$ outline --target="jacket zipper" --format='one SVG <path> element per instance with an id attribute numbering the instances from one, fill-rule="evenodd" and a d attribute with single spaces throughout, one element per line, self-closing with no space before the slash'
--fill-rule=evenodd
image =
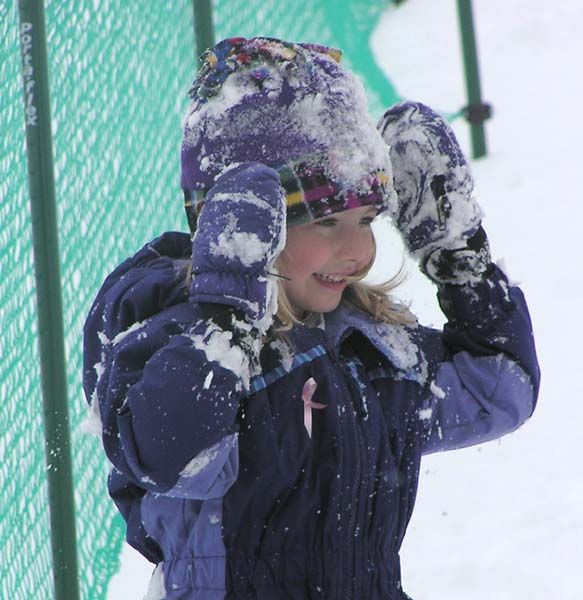
<path id="1" fill-rule="evenodd" d="M 347 576 L 344 587 L 343 594 L 346 600 L 352 600 L 356 598 L 356 578 L 353 565 L 355 556 L 356 540 L 356 522 L 358 518 L 359 508 L 358 496 L 359 486 L 362 475 L 363 456 L 362 439 L 362 428 L 360 424 L 360 414 L 365 412 L 364 407 L 358 405 L 356 400 L 347 407 L 350 417 L 351 434 L 352 433 L 355 440 L 354 448 L 356 456 L 356 460 L 354 478 L 355 483 L 352 488 L 351 502 L 350 504 L 352 512 L 346 535 L 346 546 L 348 555 L 348 559 L 346 569 Z M 356 398 L 360 397 L 361 389 L 358 381 L 353 374 L 350 366 L 346 365 L 345 369 L 348 373 L 350 383 L 349 388 L 356 394 Z"/>
<path id="2" fill-rule="evenodd" d="M 346 564 L 346 574 L 347 578 L 345 582 L 343 596 L 348 600 L 353 599 L 352 592 L 355 584 L 354 561 L 354 539 L 356 521 L 358 514 L 358 485 L 361 475 L 361 452 L 358 432 L 356 424 L 356 415 L 352 403 L 348 408 L 351 429 L 356 443 L 354 444 L 356 457 L 354 477 L 352 489 L 350 506 L 351 510 L 349 525 L 346 531 L 346 539 L 345 546 L 348 558 Z M 358 450 L 355 449 L 358 444 Z"/>
<path id="3" fill-rule="evenodd" d="M 341 586 L 340 597 L 349 600 L 355 600 L 355 595 L 356 584 L 353 564 L 355 544 L 354 539 L 356 520 L 358 516 L 358 484 L 362 475 L 362 453 L 361 428 L 358 422 L 360 410 L 366 415 L 366 408 L 358 406 L 356 401 L 352 401 L 347 405 L 343 405 L 349 414 L 350 430 L 356 442 L 353 446 L 359 446 L 356 453 L 355 476 L 354 480 L 356 483 L 352 487 L 351 500 L 350 504 L 352 511 L 350 522 L 345 535 L 345 542 L 341 557 L 341 570 L 346 571 L 347 575 Z M 345 379 L 349 393 L 353 391 L 358 399 L 361 393 L 361 389 L 350 368 L 338 355 L 335 349 L 327 347 L 328 353 L 337 367 L 349 376 Z M 344 559 L 348 553 L 348 562 Z"/>

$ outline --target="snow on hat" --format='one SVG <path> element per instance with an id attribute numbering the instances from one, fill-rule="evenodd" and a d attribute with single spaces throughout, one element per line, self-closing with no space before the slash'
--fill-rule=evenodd
<path id="1" fill-rule="evenodd" d="M 202 65 L 190 91 L 191 103 L 184 121 L 181 183 L 191 230 L 195 231 L 197 215 L 204 202 L 204 196 L 219 175 L 234 164 L 250 161 L 261 162 L 279 171 L 282 184 L 287 192 L 288 226 L 304 222 L 353 207 L 372 205 L 384 212 L 393 202 L 392 173 L 388 149 L 367 112 L 364 90 L 358 79 L 339 65 L 341 51 L 313 44 L 297 44 L 269 38 L 231 38 L 222 41 L 203 55 Z"/>

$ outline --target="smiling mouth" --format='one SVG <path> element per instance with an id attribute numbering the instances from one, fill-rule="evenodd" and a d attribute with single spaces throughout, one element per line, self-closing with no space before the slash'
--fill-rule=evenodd
<path id="1" fill-rule="evenodd" d="M 329 283 L 344 283 L 346 275 L 338 275 L 324 274 L 314 273 L 314 277 L 319 280 Z"/>

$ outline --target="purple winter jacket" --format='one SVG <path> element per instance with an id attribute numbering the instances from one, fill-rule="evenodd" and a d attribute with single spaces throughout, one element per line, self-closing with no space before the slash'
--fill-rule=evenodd
<path id="1" fill-rule="evenodd" d="M 241 349 L 236 346 L 236 333 L 228 329 L 225 306 L 192 304 L 179 264 L 190 256 L 190 238 L 183 233 L 167 233 L 150 243 L 106 278 L 85 324 L 84 387 L 88 400 L 98 404 L 104 448 L 113 466 L 109 480 L 110 493 L 127 522 L 127 541 L 157 566 L 153 582 L 161 599 L 336 599 L 401 600 L 407 597 L 401 589 L 399 551 L 414 505 L 421 455 L 485 442 L 517 429 L 533 412 L 538 391 L 539 375 L 530 321 L 522 293 L 494 266 L 486 281 L 473 288 L 442 286 L 437 294 L 448 321 L 443 331 L 414 326 L 376 324 L 367 316 L 344 306 L 325 316 L 322 327 L 295 327 L 289 336 L 292 349 L 276 337 L 266 339 L 247 386 L 242 385 Z"/>

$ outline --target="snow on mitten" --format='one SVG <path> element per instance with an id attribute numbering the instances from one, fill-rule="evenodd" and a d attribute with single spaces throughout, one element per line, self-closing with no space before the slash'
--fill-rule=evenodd
<path id="1" fill-rule="evenodd" d="M 191 287 L 191 300 L 200 303 L 212 303 L 229 305 L 241 310 L 254 322 L 275 311 L 276 290 L 268 284 L 268 274 L 285 244 L 285 195 L 278 176 L 274 170 L 260 163 L 247 162 L 229 169 L 220 176 L 208 193 L 198 219 L 198 226 L 193 239 L 193 279 Z"/>
<path id="2" fill-rule="evenodd" d="M 384 140 L 390 147 L 390 156 L 393 168 L 394 185 L 398 196 L 398 202 L 392 217 L 411 255 L 419 260 L 421 270 L 436 283 L 464 284 L 479 282 L 491 261 L 486 237 L 481 226 L 481 212 L 472 195 L 474 185 L 469 166 L 451 128 L 444 119 L 430 108 L 420 103 L 405 101 L 387 110 L 379 122 L 378 128 Z"/>

